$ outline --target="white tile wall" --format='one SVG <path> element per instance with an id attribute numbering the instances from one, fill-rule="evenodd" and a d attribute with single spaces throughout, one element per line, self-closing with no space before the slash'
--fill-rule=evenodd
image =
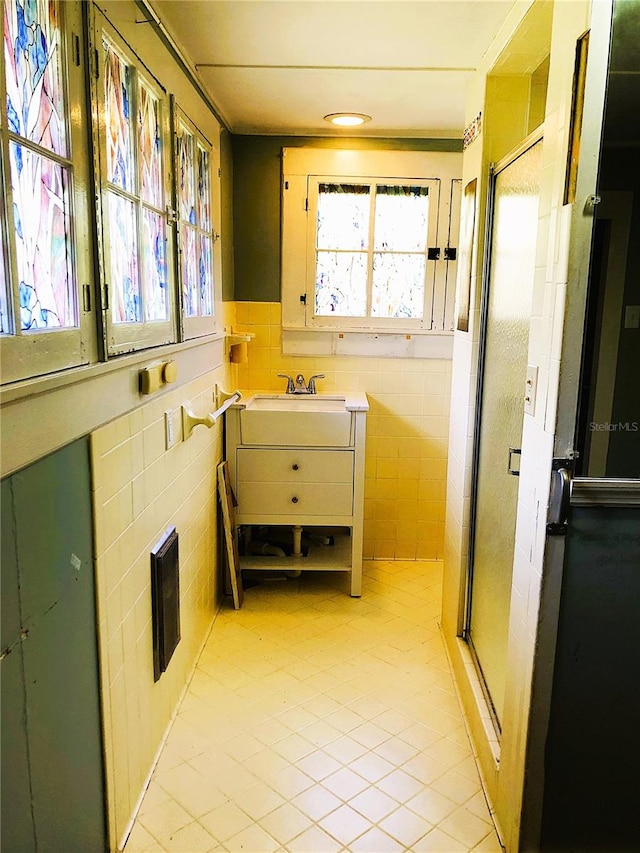
<path id="1" fill-rule="evenodd" d="M 405 359 L 366 357 L 303 357 L 282 355 L 280 304 L 237 302 L 235 329 L 256 335 L 248 347 L 248 363 L 236 366 L 237 385 L 246 389 L 283 390 L 284 380 L 277 377 L 278 373 L 310 375 L 323 372 L 327 378 L 318 381 L 319 391 L 327 393 L 358 390 L 367 392 L 370 406 L 367 423 L 365 487 L 364 557 L 376 559 L 440 559 L 444 549 L 444 523 L 451 373 L 451 361 L 439 359 Z"/>
<path id="2" fill-rule="evenodd" d="M 214 384 L 226 386 L 228 367 L 208 372 L 196 380 L 154 398 L 140 408 L 96 430 L 91 436 L 98 618 L 110 839 L 112 846 L 120 840 L 127 829 L 164 734 L 195 663 L 196 656 L 207 635 L 218 602 L 216 466 L 222 457 L 222 428 L 217 424 L 213 429 L 197 428 L 187 442 L 181 441 L 180 405 L 188 402 L 197 413 L 211 411 Z M 150 564 L 150 550 L 169 526 L 175 524 L 179 537 L 181 639 L 168 668 L 157 683 L 153 682 Z M 168 452 L 165 448 L 164 411 L 172 409 L 177 443 Z"/>

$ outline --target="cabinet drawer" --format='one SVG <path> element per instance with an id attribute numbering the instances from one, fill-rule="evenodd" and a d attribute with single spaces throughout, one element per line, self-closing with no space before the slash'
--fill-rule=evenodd
<path id="1" fill-rule="evenodd" d="M 271 515 L 308 516 L 348 516 L 352 515 L 353 499 L 352 483 L 303 483 L 299 484 L 276 482 L 251 482 L 246 480 L 238 484 L 238 514 L 249 515 L 259 515 L 266 518 Z"/>
<path id="2" fill-rule="evenodd" d="M 242 443 L 250 445 L 271 446 L 338 447 L 347 447 L 351 446 L 352 416 L 351 411 L 294 411 L 276 411 L 247 409 L 241 411 L 240 416 Z"/>
<path id="3" fill-rule="evenodd" d="M 262 483 L 352 483 L 353 477 L 354 455 L 352 451 L 297 450 L 293 449 L 271 450 L 239 449 L 237 455 L 237 470 L 238 488 L 243 482 Z"/>

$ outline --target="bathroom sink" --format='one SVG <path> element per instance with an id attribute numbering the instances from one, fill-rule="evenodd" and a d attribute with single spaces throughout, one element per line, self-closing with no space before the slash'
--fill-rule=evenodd
<path id="1" fill-rule="evenodd" d="M 266 411 L 343 412 L 345 411 L 345 396 L 312 395 L 308 394 L 290 395 L 285 394 L 275 395 L 256 395 L 247 403 L 247 409 Z"/>
<path id="2" fill-rule="evenodd" d="M 347 447 L 352 444 L 352 412 L 368 408 L 366 397 L 360 394 L 310 395 L 255 393 L 246 395 L 237 406 L 240 410 L 240 425 L 243 443 L 264 446 Z"/>

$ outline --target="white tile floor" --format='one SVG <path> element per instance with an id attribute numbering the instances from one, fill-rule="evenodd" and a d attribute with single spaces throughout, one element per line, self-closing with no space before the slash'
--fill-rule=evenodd
<path id="1" fill-rule="evenodd" d="M 353 600 L 348 594 L 348 576 L 341 573 L 308 573 L 295 580 L 267 581 L 246 590 L 244 607 L 237 612 L 224 605 L 213 627 L 126 846 L 126 853 L 149 851 L 257 853 L 351 851 L 358 853 L 501 851 L 480 786 L 439 630 L 442 564 L 434 562 L 366 562 L 363 598 Z"/>

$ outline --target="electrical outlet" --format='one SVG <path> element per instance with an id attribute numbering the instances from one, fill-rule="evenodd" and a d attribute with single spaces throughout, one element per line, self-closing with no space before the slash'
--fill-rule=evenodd
<path id="1" fill-rule="evenodd" d="M 536 366 L 528 365 L 526 372 L 524 406 L 524 412 L 533 416 L 535 415 L 535 409 L 538 375 L 538 367 Z"/>
<path id="2" fill-rule="evenodd" d="M 636 329 L 640 328 L 640 305 L 625 305 L 624 326 L 625 329 Z"/>
<path id="3" fill-rule="evenodd" d="M 166 450 L 171 449 L 175 444 L 175 428 L 173 416 L 173 411 L 169 410 L 164 412 L 165 418 L 165 438 Z"/>

